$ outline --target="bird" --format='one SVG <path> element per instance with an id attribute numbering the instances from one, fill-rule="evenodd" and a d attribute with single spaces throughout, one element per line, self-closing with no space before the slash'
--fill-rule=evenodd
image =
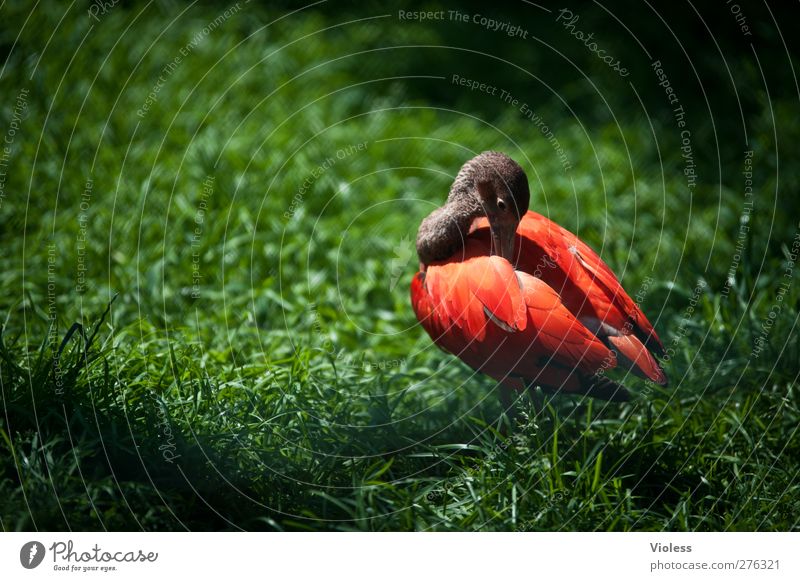
<path id="1" fill-rule="evenodd" d="M 451 187 L 445 204 L 424 218 L 417 232 L 416 247 L 420 265 L 410 284 L 411 303 L 420 324 L 438 347 L 498 382 L 503 403 L 533 387 L 547 394 L 562 393 L 591 397 L 612 402 L 627 402 L 631 396 L 627 388 L 607 375 L 612 369 L 625 370 L 665 387 L 669 380 L 656 357 L 664 357 L 664 347 L 653 326 L 600 256 L 574 234 L 544 216 L 529 209 L 530 193 L 527 176 L 521 166 L 503 152 L 485 151 L 463 164 Z"/>

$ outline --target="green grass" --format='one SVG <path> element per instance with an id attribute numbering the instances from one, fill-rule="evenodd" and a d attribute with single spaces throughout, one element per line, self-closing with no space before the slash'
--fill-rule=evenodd
<path id="1" fill-rule="evenodd" d="M 754 158 L 756 202 L 740 259 L 734 260 L 743 205 L 742 147 L 723 144 L 718 168 L 708 121 L 698 114 L 692 125 L 700 178 L 690 195 L 684 178 L 678 131 L 660 93 L 647 102 L 647 123 L 633 94 L 613 92 L 614 114 L 586 109 L 576 119 L 554 95 L 534 103 L 571 159 L 572 170 L 565 172 L 551 143 L 515 111 L 489 97 L 456 92 L 446 80 L 453 53 L 443 48 L 354 53 L 387 46 L 443 43 L 438 28 L 379 19 L 345 26 L 360 15 L 302 12 L 263 28 L 280 15 L 248 6 L 206 36 L 168 76 L 149 112 L 138 115 L 162 70 L 226 6 L 195 6 L 182 15 L 165 4 L 146 9 L 115 7 L 90 29 L 85 13 L 36 12 L 28 22 L 26 6 L 4 8 L 1 132 L 10 126 L 16 96 L 27 89 L 26 115 L 14 139 L 0 211 L 0 313 L 4 322 L 0 350 L 0 526 L 5 530 L 221 530 L 797 530 L 800 511 L 800 348 L 797 330 L 800 272 L 788 267 L 797 226 L 792 210 L 800 177 L 792 153 L 775 147 L 800 138 L 790 96 L 749 92 L 748 126 Z M 505 423 L 494 383 L 434 348 L 411 312 L 407 287 L 416 268 L 413 241 L 418 223 L 443 197 L 462 162 L 486 148 L 504 150 L 521 162 L 531 178 L 534 208 L 570 228 L 599 250 L 655 324 L 671 355 L 665 367 L 673 383 L 664 390 L 627 376 L 636 398 L 624 406 L 556 396 L 537 419 L 527 398 L 518 401 L 519 423 Z M 569 102 L 589 99 L 593 91 L 577 82 L 560 85 Z M 490 75 L 480 58 L 458 70 Z M 521 74 L 494 64 L 499 82 Z M 315 179 L 311 172 L 329 157 L 336 161 Z M 86 289 L 75 290 L 84 267 Z M 736 280 L 725 286 L 732 263 Z"/>

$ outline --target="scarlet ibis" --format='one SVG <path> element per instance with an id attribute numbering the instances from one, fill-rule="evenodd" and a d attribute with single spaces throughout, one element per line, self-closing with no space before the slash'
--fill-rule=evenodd
<path id="1" fill-rule="evenodd" d="M 616 366 L 665 386 L 668 379 L 654 356 L 664 356 L 663 346 L 650 322 L 623 288 L 615 275 L 600 257 L 578 237 L 542 215 L 528 210 L 530 196 L 527 176 L 521 167 L 504 153 L 488 151 L 464 163 L 452 185 L 446 203 L 423 220 L 415 243 L 421 266 L 411 283 L 411 300 L 417 317 L 436 345 L 499 382 L 505 402 L 516 392 L 536 385 L 545 391 L 583 394 L 610 401 L 625 401 L 630 397 L 626 388 L 605 375 Z"/>

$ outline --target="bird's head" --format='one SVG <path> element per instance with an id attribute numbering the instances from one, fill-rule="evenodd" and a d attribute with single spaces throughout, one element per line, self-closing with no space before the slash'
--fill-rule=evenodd
<path id="1" fill-rule="evenodd" d="M 490 226 L 492 242 L 492 252 L 510 261 L 513 254 L 515 233 L 521 219 L 528 210 L 530 197 L 528 179 L 523 169 L 511 157 L 499 152 L 488 151 L 480 154 L 464 164 L 453 186 L 455 191 L 458 184 L 462 192 L 470 196 L 475 207 L 475 213 L 479 216 L 486 216 Z"/>

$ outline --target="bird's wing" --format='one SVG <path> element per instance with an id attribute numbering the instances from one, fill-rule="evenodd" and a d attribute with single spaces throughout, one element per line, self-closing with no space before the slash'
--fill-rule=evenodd
<path id="1" fill-rule="evenodd" d="M 612 352 L 565 307 L 558 293 L 542 280 L 524 272 L 516 272 L 522 288 L 528 315 L 530 332 L 521 334 L 514 338 L 526 345 L 536 341 L 546 353 L 551 353 L 556 362 L 588 372 L 615 367 L 615 358 Z"/>
<path id="2" fill-rule="evenodd" d="M 520 250 L 519 269 L 541 277 L 548 282 L 555 283 L 547 277 L 552 274 L 550 266 L 553 262 L 566 277 L 561 288 L 554 284 L 570 308 L 580 319 L 589 309 L 595 314 L 599 324 L 605 323 L 623 334 L 632 333 L 642 340 L 647 347 L 659 354 L 663 353 L 663 346 L 652 325 L 638 306 L 626 292 L 613 272 L 597 253 L 575 235 L 540 214 L 530 211 L 522 219 L 517 231 Z"/>
<path id="3" fill-rule="evenodd" d="M 487 325 L 492 324 L 510 332 L 525 330 L 527 320 L 522 292 L 509 262 L 497 256 L 474 256 L 462 261 L 452 261 L 427 267 L 425 275 L 425 285 L 436 316 L 447 326 L 454 326 L 480 342 L 485 338 Z"/>
<path id="4" fill-rule="evenodd" d="M 419 320 L 438 345 L 463 359 L 473 367 L 496 377 L 510 374 L 522 377 L 535 377 L 544 366 L 553 363 L 590 372 L 615 366 L 615 355 L 563 305 L 558 294 L 543 281 L 525 273 L 515 271 L 509 262 L 498 256 L 473 256 L 463 261 L 452 261 L 431 265 L 412 280 L 412 303 Z"/>

